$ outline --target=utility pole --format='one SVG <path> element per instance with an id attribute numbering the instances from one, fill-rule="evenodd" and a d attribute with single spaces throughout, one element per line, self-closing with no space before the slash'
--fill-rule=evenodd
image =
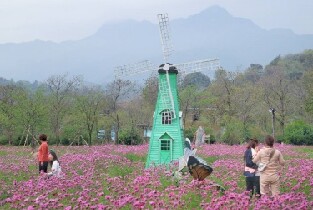
<path id="1" fill-rule="evenodd" d="M 270 108 L 269 111 L 270 112 L 272 113 L 272 135 L 275 139 L 275 110 L 276 112 L 275 108 Z"/>

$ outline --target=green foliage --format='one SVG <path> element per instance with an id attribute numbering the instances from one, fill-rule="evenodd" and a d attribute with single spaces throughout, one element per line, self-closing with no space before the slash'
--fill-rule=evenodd
<path id="1" fill-rule="evenodd" d="M 198 209 L 200 205 L 201 201 L 202 200 L 201 195 L 197 194 L 193 192 L 188 192 L 188 193 L 182 196 L 182 200 L 184 200 L 186 204 L 185 208 L 188 209 Z"/>
<path id="2" fill-rule="evenodd" d="M 233 119 L 227 121 L 224 134 L 222 136 L 222 140 L 226 143 L 232 145 L 237 144 L 241 144 L 245 139 L 245 138 L 243 130 L 243 125 L 240 121 Z"/>
<path id="3" fill-rule="evenodd" d="M 264 136 L 268 134 L 267 132 L 262 130 L 259 126 L 253 125 L 255 126 L 251 126 L 249 129 L 250 134 L 249 138 L 255 138 L 259 140 L 260 141 Z"/>
<path id="4" fill-rule="evenodd" d="M 219 157 L 215 156 L 211 156 L 207 157 L 201 157 L 210 165 L 212 165 L 215 161 L 219 159 Z"/>
<path id="5" fill-rule="evenodd" d="M 11 197 L 13 195 L 10 194 L 6 191 L 0 191 L 0 201 L 2 201 L 6 199 L 7 198 Z"/>
<path id="6" fill-rule="evenodd" d="M 305 73 L 304 76 L 304 85 L 307 92 L 307 96 L 306 98 L 305 105 L 307 112 L 313 114 L 313 70 L 312 72 L 313 68 L 312 66 L 312 70 Z"/>
<path id="7" fill-rule="evenodd" d="M 298 147 L 297 150 L 298 151 L 308 156 L 309 158 L 313 159 L 313 148 L 311 147 Z"/>
<path id="8" fill-rule="evenodd" d="M 255 83 L 260 80 L 261 77 L 263 73 L 263 66 L 259 64 L 250 64 L 250 66 L 244 73 L 244 77 L 245 79 L 254 83 Z"/>
<path id="9" fill-rule="evenodd" d="M 281 57 L 279 54 L 277 57 L 273 59 L 270 63 L 270 65 L 277 65 L 281 59 Z"/>
<path id="10" fill-rule="evenodd" d="M 139 162 L 137 161 L 141 162 L 145 162 L 146 160 L 146 156 L 142 156 L 131 153 L 127 153 L 125 156 L 126 158 L 133 162 Z"/>
<path id="11" fill-rule="evenodd" d="M 8 142 L 6 137 L 4 136 L 0 136 L 0 145 L 6 145 Z"/>
<path id="12" fill-rule="evenodd" d="M 68 138 L 64 138 L 61 140 L 61 144 L 64 145 L 69 145 L 71 143 L 69 139 Z"/>
<path id="13" fill-rule="evenodd" d="M 129 145 L 142 143 L 141 132 L 136 126 L 142 123 L 151 124 L 158 91 L 158 76 L 153 76 L 147 80 L 140 95 L 134 90 L 135 84 L 123 80 L 114 82 L 103 89 L 97 87 L 81 89 L 79 78 L 69 78 L 63 75 L 49 78 L 45 85 L 40 86 L 38 82 L 30 83 L 26 81 L 10 81 L 0 78 L 0 144 L 8 144 L 17 145 L 24 142 L 27 134 L 29 140 L 32 135 L 36 136 L 40 133 L 46 133 L 49 137 L 49 144 L 61 143 L 67 145 L 73 142 L 80 145 L 85 143 L 84 139 L 90 143 L 104 143 L 104 140 L 96 140 L 97 129 L 106 129 L 106 142 L 111 142 L 110 132 L 113 126 L 119 125 L 118 137 L 120 143 Z M 211 143 L 215 139 L 230 144 L 238 144 L 248 137 L 261 138 L 271 130 L 271 118 L 267 111 L 270 106 L 277 109 L 275 135 L 280 140 L 284 140 L 286 136 L 278 136 L 283 134 L 284 127 L 290 119 L 300 119 L 312 123 L 313 107 L 313 49 L 301 53 L 277 57 L 264 69 L 260 64 L 253 64 L 244 72 L 239 74 L 222 69 L 216 70 L 216 78 L 213 80 L 199 73 L 190 74 L 185 77 L 183 85 L 179 88 L 180 107 L 183 112 L 183 122 L 185 130 L 185 137 L 192 139 L 197 128 L 200 124 L 205 128 L 206 134 L 210 134 Z M 288 139 L 289 143 L 300 144 L 312 144 L 307 135 L 302 133 L 304 139 Z M 195 121 L 194 114 L 199 117 Z M 291 134 L 287 132 L 289 138 Z"/>
<path id="14" fill-rule="evenodd" d="M 210 137 L 209 141 L 211 142 L 205 142 L 207 143 L 214 144 L 216 142 L 216 138 L 215 135 L 211 134 L 210 133 Z"/>
<path id="15" fill-rule="evenodd" d="M 132 173 L 134 171 L 134 167 L 130 166 L 125 166 L 115 165 L 111 166 L 113 167 L 109 167 L 107 172 L 110 177 L 116 177 L 120 176 L 120 177 L 124 178 L 128 175 Z"/>
<path id="16" fill-rule="evenodd" d="M 185 138 L 189 138 L 191 142 L 192 140 L 193 142 L 194 134 L 196 132 L 197 128 L 193 127 L 189 127 L 191 128 L 187 128 L 184 130 Z"/>
<path id="17" fill-rule="evenodd" d="M 184 88 L 188 86 L 195 86 L 199 89 L 203 89 L 209 86 L 211 82 L 209 77 L 200 72 L 194 72 L 196 73 L 191 73 L 185 76 L 185 77 L 182 83 L 182 87 L 184 87 Z"/>
<path id="18" fill-rule="evenodd" d="M 295 121 L 286 126 L 285 132 L 285 136 L 286 143 L 289 143 L 297 145 L 313 145 L 313 126 L 305 123 L 306 122 L 300 121 Z"/>
<path id="19" fill-rule="evenodd" d="M 124 130 L 120 131 L 119 136 L 119 142 L 126 145 L 138 145 L 138 144 L 142 143 L 142 140 L 139 134 L 138 135 L 138 131 L 134 129 L 129 129 L 131 130 Z"/>
<path id="20" fill-rule="evenodd" d="M 158 84 L 158 78 L 155 76 L 150 76 L 145 82 L 145 86 L 142 91 L 143 98 L 146 103 L 148 107 L 154 107 L 157 100 Z"/>
<path id="21" fill-rule="evenodd" d="M 160 182 L 162 186 L 162 189 L 166 189 L 168 187 L 172 185 L 174 185 L 174 181 L 172 179 L 168 179 L 170 178 L 163 175 L 161 175 L 160 178 Z"/>

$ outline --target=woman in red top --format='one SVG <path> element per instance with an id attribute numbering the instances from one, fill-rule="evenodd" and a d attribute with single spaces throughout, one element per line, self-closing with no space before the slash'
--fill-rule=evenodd
<path id="1" fill-rule="evenodd" d="M 48 157 L 49 153 L 48 150 L 47 135 L 43 134 L 42 134 L 38 136 L 41 143 L 40 147 L 38 148 L 38 152 L 39 170 L 39 174 L 42 170 L 45 173 L 47 173 L 49 159 Z"/>

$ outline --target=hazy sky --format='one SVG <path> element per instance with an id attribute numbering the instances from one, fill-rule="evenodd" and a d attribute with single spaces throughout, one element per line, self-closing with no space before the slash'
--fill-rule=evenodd
<path id="1" fill-rule="evenodd" d="M 120 21 L 125 19 L 148 20 L 152 22 L 156 22 L 156 14 L 161 13 L 168 13 L 170 19 L 183 18 L 197 13 L 213 5 L 218 5 L 224 8 L 234 16 L 248 18 L 261 27 L 265 29 L 278 28 L 288 28 L 299 34 L 313 34 L 313 0 L 0 0 L 0 43 L 13 42 L 22 42 L 36 39 L 45 40 L 50 40 L 58 42 L 66 40 L 77 40 L 92 34 L 104 23 Z"/>

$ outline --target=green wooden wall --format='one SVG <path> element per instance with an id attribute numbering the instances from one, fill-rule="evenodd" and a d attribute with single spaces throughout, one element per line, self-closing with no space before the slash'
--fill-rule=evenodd
<path id="1" fill-rule="evenodd" d="M 146 168 L 152 166 L 164 164 L 168 164 L 174 160 L 178 160 L 183 154 L 183 148 L 184 142 L 183 129 L 181 125 L 181 121 L 179 115 L 179 104 L 177 88 L 177 71 L 169 71 L 169 77 L 174 103 L 174 107 L 176 114 L 176 118 L 172 120 L 172 124 L 162 124 L 162 111 L 169 107 L 165 107 L 162 103 L 161 95 L 159 91 L 154 113 L 153 125 L 149 145 L 149 150 L 146 164 Z M 161 141 L 165 143 L 165 139 L 170 139 L 170 150 L 161 150 Z M 159 84 L 167 80 L 165 72 L 159 72 Z M 167 148 L 165 144 L 163 145 L 163 149 Z"/>

